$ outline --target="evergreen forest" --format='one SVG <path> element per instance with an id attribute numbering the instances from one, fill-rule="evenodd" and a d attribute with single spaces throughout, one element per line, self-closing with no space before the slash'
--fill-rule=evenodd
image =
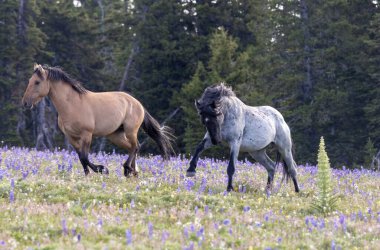
<path id="1" fill-rule="evenodd" d="M 298 164 L 315 163 L 315 156 L 321 135 L 325 138 L 327 150 L 333 167 L 369 167 L 372 158 L 380 149 L 380 3 L 374 0 L 117 0 L 0 0 L 0 145 L 34 147 L 40 150 L 70 147 L 57 125 L 57 113 L 47 97 L 31 110 L 21 108 L 21 99 L 33 70 L 34 62 L 61 67 L 91 91 L 125 91 L 136 97 L 157 120 L 173 128 L 176 136 L 176 153 L 189 156 L 204 136 L 205 131 L 194 106 L 194 100 L 200 97 L 205 87 L 222 82 L 227 83 L 246 104 L 254 106 L 267 105 L 273 106 L 281 112 L 290 127 L 295 147 L 295 157 Z M 92 152 L 103 150 L 110 152 L 118 149 L 103 139 L 97 137 L 92 144 Z M 142 144 L 141 154 L 158 153 L 157 148 L 141 131 L 140 140 Z M 207 151 L 203 154 L 214 157 L 226 157 L 226 148 L 218 147 Z"/>

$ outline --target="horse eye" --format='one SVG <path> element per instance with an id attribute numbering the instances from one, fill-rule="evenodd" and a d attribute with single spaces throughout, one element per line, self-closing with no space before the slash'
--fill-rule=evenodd
<path id="1" fill-rule="evenodd" d="M 35 84 L 38 85 L 40 84 L 40 81 L 36 81 Z"/>

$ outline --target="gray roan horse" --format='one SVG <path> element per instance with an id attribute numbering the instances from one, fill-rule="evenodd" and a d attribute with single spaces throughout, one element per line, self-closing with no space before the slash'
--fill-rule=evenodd
<path id="1" fill-rule="evenodd" d="M 295 192 L 299 192 L 298 182 L 296 176 L 296 164 L 293 159 L 292 150 L 292 142 L 289 128 L 281 114 L 274 108 L 267 106 L 254 107 L 245 105 L 241 100 L 237 98 L 231 88 L 226 87 L 223 83 L 206 88 L 200 99 L 195 102 L 196 107 L 201 118 L 202 123 L 206 126 L 207 131 L 203 140 L 197 147 L 191 160 L 190 165 L 187 171 L 187 176 L 191 177 L 195 175 L 196 167 L 199 156 L 204 150 L 223 141 L 228 143 L 230 150 L 230 159 L 227 170 L 228 178 L 227 192 L 233 190 L 232 180 L 239 151 L 243 152 L 247 152 L 257 161 L 265 167 L 268 173 L 268 178 L 266 190 L 268 195 L 272 189 L 276 163 L 271 160 L 266 153 L 266 149 L 269 144 L 273 143 L 276 147 L 283 160 L 284 168 L 284 176 L 287 179 L 292 178 L 295 188 Z"/>

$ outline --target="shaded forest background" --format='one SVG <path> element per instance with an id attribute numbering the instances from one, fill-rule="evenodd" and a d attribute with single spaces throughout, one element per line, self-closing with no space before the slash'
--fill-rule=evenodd
<path id="1" fill-rule="evenodd" d="M 135 0 L 131 1 L 87 0 L 62 1 L 44 0 L 0 0 L 0 140 L 5 144 L 50 149 L 69 146 L 57 126 L 55 109 L 47 98 L 33 110 L 21 110 L 20 101 L 35 62 L 61 67 L 84 84 L 86 88 L 95 91 L 119 90 L 128 92 L 140 100 L 150 113 L 160 121 L 174 128 L 177 139 L 177 152 L 189 154 L 202 138 L 205 130 L 201 125 L 193 104 L 207 86 L 223 81 L 231 85 L 241 99 L 248 105 L 272 105 L 282 113 L 291 128 L 296 150 L 297 163 L 315 163 L 315 154 L 320 136 L 324 136 L 327 144 L 327 150 L 334 166 L 352 166 L 367 165 L 380 146 L 380 17 L 378 1 L 368 0 L 224 0 Z M 100 138 L 93 141 L 93 151 L 102 150 L 112 151 L 114 147 Z M 155 153 L 156 147 L 148 142 L 141 153 Z M 208 150 L 209 155 L 221 156 L 224 149 Z M 140 141 L 144 141 L 145 135 L 141 134 Z"/>

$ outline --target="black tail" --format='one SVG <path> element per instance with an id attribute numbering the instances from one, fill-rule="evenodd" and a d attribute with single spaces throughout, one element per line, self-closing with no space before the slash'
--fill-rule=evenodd
<path id="1" fill-rule="evenodd" d="M 142 127 L 145 132 L 156 142 L 160 149 L 162 156 L 164 159 L 168 159 L 170 155 L 170 154 L 174 152 L 172 145 L 172 141 L 173 141 L 175 137 L 172 133 L 170 128 L 166 126 L 161 127 L 159 123 L 145 110 L 144 121 L 143 119 Z"/>
<path id="2" fill-rule="evenodd" d="M 283 166 L 283 174 L 282 183 L 284 180 L 288 181 L 290 177 L 289 169 L 285 161 L 282 158 Z M 277 152 L 276 159 L 276 166 L 275 164 L 276 170 L 278 165 L 281 160 L 281 155 L 278 150 Z"/>
<path id="3" fill-rule="evenodd" d="M 282 181 L 286 180 L 287 183 L 290 178 L 291 176 L 289 169 L 290 170 L 288 165 L 286 163 L 284 159 L 283 162 L 283 176 Z"/>

